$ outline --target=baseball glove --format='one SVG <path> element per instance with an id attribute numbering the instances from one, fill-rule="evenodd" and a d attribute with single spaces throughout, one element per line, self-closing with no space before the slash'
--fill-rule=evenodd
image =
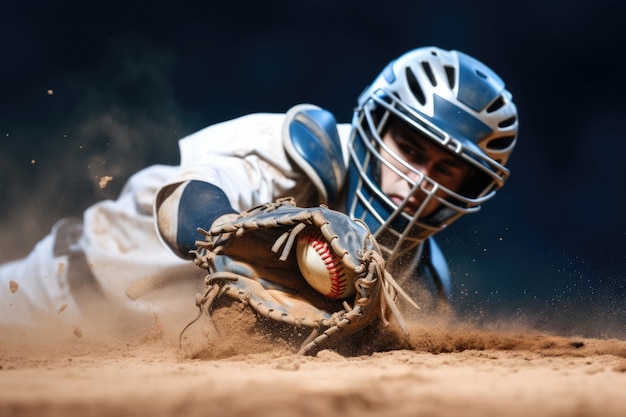
<path id="1" fill-rule="evenodd" d="M 205 279 L 206 291 L 197 295 L 196 304 L 199 309 L 198 317 L 181 331 L 181 340 L 186 329 L 205 313 L 211 319 L 212 308 L 219 298 L 226 297 L 241 303 L 263 318 L 299 329 L 310 329 L 310 333 L 299 347 L 299 354 L 311 354 L 323 348 L 328 348 L 330 341 L 336 346 L 345 337 L 361 330 L 375 321 L 387 325 L 392 314 L 406 335 L 407 329 L 396 301 L 399 294 L 415 308 L 420 309 L 399 286 L 385 268 L 385 263 L 377 243 L 365 225 L 327 207 L 297 208 L 293 199 L 287 198 L 253 208 L 240 214 L 236 220 L 212 227 L 209 231 L 197 229 L 205 235 L 205 240 L 196 241 L 195 263 L 209 272 Z M 344 273 L 353 278 L 353 287 L 330 294 L 322 294 L 309 284 L 300 270 L 296 253 L 296 237 L 308 233 L 321 235 L 334 255 L 341 260 Z"/>

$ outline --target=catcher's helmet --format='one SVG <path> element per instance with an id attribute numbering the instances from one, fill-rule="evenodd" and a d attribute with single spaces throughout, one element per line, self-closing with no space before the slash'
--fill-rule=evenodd
<path id="1" fill-rule="evenodd" d="M 409 52 L 392 61 L 360 96 L 352 119 L 352 131 L 349 145 L 350 155 L 347 209 L 350 216 L 364 220 L 370 228 L 385 251 L 398 253 L 416 245 L 467 213 L 475 212 L 502 187 L 509 174 L 505 165 L 516 143 L 518 128 L 517 110 L 511 95 L 498 75 L 482 63 L 464 53 L 431 47 L 423 47 Z M 394 120 L 439 148 L 443 149 L 470 169 L 471 173 L 458 189 L 448 189 L 404 160 L 382 142 L 386 130 Z M 387 167 L 408 182 L 410 191 L 401 202 L 390 198 L 380 187 L 381 167 Z M 437 209 L 430 213 L 423 207 L 436 201 Z M 420 206 L 408 208 L 415 200 L 415 194 L 420 194 Z"/>

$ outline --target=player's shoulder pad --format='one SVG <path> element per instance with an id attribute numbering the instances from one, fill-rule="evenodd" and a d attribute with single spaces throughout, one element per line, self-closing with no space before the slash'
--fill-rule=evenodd
<path id="1" fill-rule="evenodd" d="M 449 267 L 441 249 L 433 237 L 429 237 L 424 243 L 423 259 L 425 264 L 424 267 L 427 269 L 439 296 L 442 300 L 449 301 L 451 294 L 451 276 Z"/>
<path id="2" fill-rule="evenodd" d="M 336 120 L 331 112 L 310 104 L 302 104 L 293 107 L 287 112 L 282 132 L 283 144 L 287 153 L 312 181 L 319 192 L 321 203 L 328 204 L 336 200 L 342 187 L 346 172 Z"/>

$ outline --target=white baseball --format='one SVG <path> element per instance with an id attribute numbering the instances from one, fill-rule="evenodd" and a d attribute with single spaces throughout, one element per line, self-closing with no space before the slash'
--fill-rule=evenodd
<path id="1" fill-rule="evenodd" d="M 354 295 L 356 291 L 353 278 L 345 273 L 343 268 L 343 264 L 340 258 L 333 254 L 324 238 L 319 233 L 311 233 L 304 231 L 298 235 L 296 246 L 296 255 L 299 268 L 304 278 L 314 289 L 327 297 L 335 299 L 345 298 Z"/>

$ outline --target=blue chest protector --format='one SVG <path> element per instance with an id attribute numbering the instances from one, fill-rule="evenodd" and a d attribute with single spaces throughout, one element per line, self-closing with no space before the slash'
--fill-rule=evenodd
<path id="1" fill-rule="evenodd" d="M 429 237 L 422 245 L 424 248 L 421 257 L 421 261 L 415 272 L 417 279 L 421 280 L 429 289 L 431 293 L 436 295 L 442 301 L 451 302 L 451 277 L 449 268 L 442 251 L 433 237 Z"/>
<path id="2" fill-rule="evenodd" d="M 320 203 L 332 206 L 340 202 L 342 198 L 341 193 L 348 172 L 345 163 L 335 117 L 328 111 L 309 104 L 303 104 L 291 108 L 287 113 L 282 133 L 284 146 L 288 155 L 308 177 L 313 183 L 318 191 Z M 451 281 L 449 269 L 441 250 L 432 237 L 423 243 L 418 255 L 421 259 L 415 263 L 415 269 L 414 276 L 425 284 L 436 297 L 444 301 L 450 301 Z"/>

